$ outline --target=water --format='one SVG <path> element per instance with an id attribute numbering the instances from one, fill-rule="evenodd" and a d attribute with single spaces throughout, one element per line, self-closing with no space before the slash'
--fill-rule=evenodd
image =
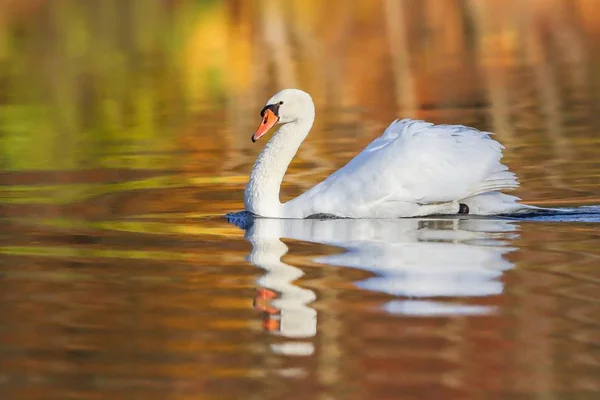
<path id="1" fill-rule="evenodd" d="M 386 2 L 356 1 L 354 9 L 339 1 L 325 11 L 318 2 L 262 3 L 190 0 L 142 2 L 76 0 L 60 2 L 28 1 L 6 3 L 0 17 L 0 358 L 0 399 L 230 399 L 597 398 L 600 394 L 600 174 L 598 31 L 593 1 L 499 2 Z M 504 160 L 519 176 L 523 186 L 513 194 L 552 211 L 516 216 L 370 220 L 321 219 L 307 220 L 252 219 L 243 214 L 243 189 L 253 161 L 264 144 L 249 141 L 264 101 L 279 87 L 300 86 L 313 93 L 317 107 L 317 124 L 290 168 L 282 192 L 283 201 L 297 195 L 344 164 L 398 116 L 469 125 L 494 132 L 506 147 Z M 408 23 L 399 32 L 386 16 L 401 14 Z M 270 59 L 269 45 L 291 51 Z"/>

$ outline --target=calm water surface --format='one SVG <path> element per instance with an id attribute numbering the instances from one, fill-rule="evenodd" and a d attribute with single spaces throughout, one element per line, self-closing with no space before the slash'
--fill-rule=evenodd
<path id="1" fill-rule="evenodd" d="M 176 173 L 153 177 L 129 176 L 124 172 L 87 172 L 82 179 L 98 179 L 98 183 L 83 185 L 77 183 L 41 185 L 37 174 L 5 174 L 7 179 L 24 180 L 24 185 L 3 187 L 0 292 L 0 392 L 3 398 L 349 398 L 462 398 L 467 395 L 554 396 L 570 398 L 593 398 L 600 388 L 600 211 L 593 207 L 578 210 L 557 220 L 526 219 L 287 220 L 224 218 L 230 199 L 240 199 L 243 184 L 197 183 Z M 134 190 L 143 180 L 155 180 L 164 187 Z M 61 204 L 47 202 L 68 195 L 83 199 Z M 51 173 L 43 179 L 62 182 L 61 173 Z"/>
<path id="2" fill-rule="evenodd" d="M 485 398 L 592 399 L 600 397 L 600 88 L 597 23 L 588 1 L 502 2 L 443 2 L 385 2 L 359 1 L 355 10 L 338 1 L 328 13 L 315 2 L 293 2 L 298 18 L 283 24 L 280 3 L 166 0 L 153 2 L 91 1 L 40 1 L 7 2 L 0 23 L 0 399 L 442 399 Z M 381 220 L 254 220 L 225 214 L 243 210 L 243 191 L 250 168 L 264 142 L 249 142 L 265 98 L 283 86 L 301 86 L 315 95 L 318 122 L 287 174 L 281 198 L 290 199 L 340 167 L 398 116 L 423 118 L 440 123 L 462 123 L 495 132 L 506 148 L 504 161 L 521 177 L 522 186 L 515 194 L 534 204 L 562 209 L 560 213 L 513 218 L 465 218 Z M 293 49 L 290 56 L 267 60 L 266 45 Z M 403 13 L 407 21 L 405 39 L 386 16 Z M 288 31 L 288 36 L 271 34 L 273 25 Z M 410 54 L 412 69 L 398 62 Z"/>

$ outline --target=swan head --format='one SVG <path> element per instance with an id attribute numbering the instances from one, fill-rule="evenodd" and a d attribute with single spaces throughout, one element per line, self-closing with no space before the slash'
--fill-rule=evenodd
<path id="1" fill-rule="evenodd" d="M 314 104 L 310 95 L 302 90 L 296 89 L 284 89 L 272 96 L 266 103 L 260 114 L 262 118 L 261 122 L 257 130 L 252 137 L 253 143 L 269 131 L 272 127 L 278 123 L 284 124 L 302 119 L 304 117 L 314 117 Z"/>

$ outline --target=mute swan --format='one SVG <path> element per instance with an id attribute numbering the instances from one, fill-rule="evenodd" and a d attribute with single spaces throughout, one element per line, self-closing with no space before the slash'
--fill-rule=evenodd
<path id="1" fill-rule="evenodd" d="M 488 215 L 514 212 L 529 207 L 517 203 L 519 198 L 498 192 L 518 187 L 517 177 L 500 162 L 503 146 L 491 138 L 489 133 L 459 125 L 436 125 L 422 121 L 406 119 L 394 121 L 384 132 L 346 165 L 297 198 L 282 204 L 279 199 L 280 186 L 289 164 L 311 129 L 315 116 L 315 108 L 310 94 L 297 89 L 284 89 L 269 99 L 261 112 L 262 121 L 252 137 L 254 143 L 278 123 L 282 124 L 257 158 L 246 187 L 244 201 L 246 210 L 256 216 L 275 218 L 304 218 L 319 215 L 353 218 L 392 218 L 447 214 L 470 214 Z"/>

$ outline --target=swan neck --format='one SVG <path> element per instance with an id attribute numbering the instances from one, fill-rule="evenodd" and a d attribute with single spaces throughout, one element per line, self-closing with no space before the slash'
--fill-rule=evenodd
<path id="1" fill-rule="evenodd" d="M 279 198 L 281 184 L 288 167 L 301 144 L 308 134 L 314 120 L 314 113 L 307 118 L 296 120 L 281 126 L 267 144 L 256 160 L 245 193 L 245 204 L 246 210 L 256 215 L 267 217 L 283 217 L 283 207 Z"/>

